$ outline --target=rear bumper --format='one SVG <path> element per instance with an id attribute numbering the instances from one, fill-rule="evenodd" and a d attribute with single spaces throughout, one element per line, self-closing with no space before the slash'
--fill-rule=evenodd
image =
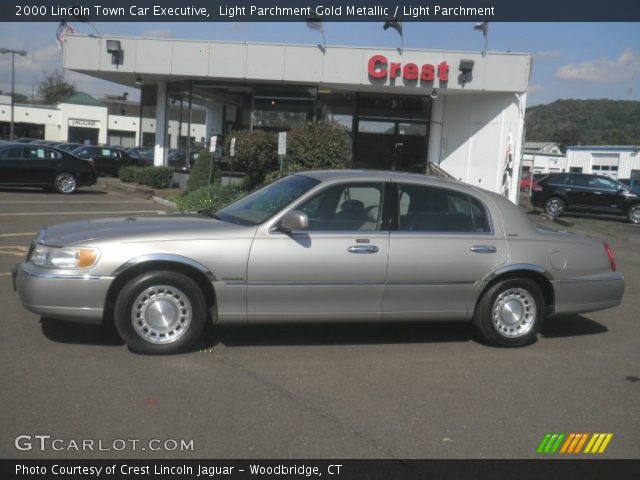
<path id="1" fill-rule="evenodd" d="M 24 308 L 34 313 L 47 317 L 84 323 L 95 324 L 101 324 L 103 319 L 104 307 L 107 292 L 113 278 L 78 274 L 60 273 L 46 269 L 39 268 L 26 261 L 14 267 L 12 273 L 14 288 L 17 292 Z"/>
<path id="2" fill-rule="evenodd" d="M 570 279 L 553 282 L 555 297 L 555 306 L 552 316 L 557 316 L 584 313 L 607 309 L 620 305 L 624 292 L 625 285 L 624 278 L 621 274 L 614 273 L 605 277 Z"/>

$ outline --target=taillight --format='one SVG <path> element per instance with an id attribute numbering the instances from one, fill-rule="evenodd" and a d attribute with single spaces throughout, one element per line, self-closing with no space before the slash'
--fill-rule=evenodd
<path id="1" fill-rule="evenodd" d="M 538 184 L 539 183 L 533 182 L 531 189 L 533 191 L 539 192 L 543 190 L 543 187 Z"/>
<path id="2" fill-rule="evenodd" d="M 613 252 L 609 245 L 605 242 L 603 242 L 605 250 L 609 260 L 610 264 L 611 271 L 614 272 L 616 271 L 616 266 L 614 253 Z"/>

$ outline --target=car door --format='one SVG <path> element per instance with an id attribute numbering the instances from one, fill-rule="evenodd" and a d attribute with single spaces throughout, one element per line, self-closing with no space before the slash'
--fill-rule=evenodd
<path id="1" fill-rule="evenodd" d="M 43 185 L 52 183 L 57 171 L 61 167 L 62 157 L 59 153 L 54 150 L 38 145 L 28 145 L 23 148 L 23 160 L 21 164 L 21 168 L 23 172 L 24 183 Z"/>
<path id="2" fill-rule="evenodd" d="M 0 184 L 6 185 L 19 184 L 24 175 L 24 171 L 21 169 L 22 157 L 22 146 L 10 146 L 6 147 L 0 148 Z"/>
<path id="3" fill-rule="evenodd" d="M 471 301 L 477 289 L 477 283 L 506 262 L 508 257 L 506 242 L 500 225 L 495 225 L 486 206 L 477 198 L 457 190 L 419 184 L 403 184 L 397 185 L 398 211 L 397 229 L 390 232 L 389 260 L 387 282 L 383 297 L 383 320 L 393 320 L 466 318 L 470 312 Z"/>
<path id="4" fill-rule="evenodd" d="M 603 211 L 614 211 L 623 209 L 626 204 L 626 199 L 624 195 L 624 191 L 617 182 L 607 178 L 599 176 L 589 176 L 588 186 L 589 188 L 588 204 L 591 209 Z"/>
<path id="5" fill-rule="evenodd" d="M 310 320 L 319 321 L 377 320 L 381 319 L 381 304 L 386 274 L 389 243 L 389 231 L 381 226 L 385 184 L 381 182 L 351 182 L 335 184 L 327 187 L 295 207 L 309 217 L 309 227 L 303 231 L 284 233 L 273 228 L 258 230 L 251 249 L 247 275 L 247 309 L 249 322 Z"/>

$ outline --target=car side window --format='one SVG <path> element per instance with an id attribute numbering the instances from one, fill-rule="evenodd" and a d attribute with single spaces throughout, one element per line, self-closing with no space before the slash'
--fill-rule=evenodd
<path id="1" fill-rule="evenodd" d="M 7 158 L 5 159 L 14 158 L 21 158 L 22 156 L 22 147 L 9 147 L 0 150 L 0 159 L 2 159 Z"/>
<path id="2" fill-rule="evenodd" d="M 24 147 L 24 158 L 33 159 L 56 159 L 60 157 L 56 151 L 45 148 L 39 147 Z"/>
<path id="3" fill-rule="evenodd" d="M 441 188 L 417 185 L 401 184 L 399 188 L 399 214 L 398 231 L 464 233 L 471 232 L 486 233 L 491 231 L 489 219 L 486 208 L 476 199 L 463 193 Z"/>
<path id="4" fill-rule="evenodd" d="M 618 186 L 614 181 L 600 177 L 591 177 L 589 181 L 589 186 L 593 188 L 600 189 L 613 190 L 617 190 Z"/>
<path id="5" fill-rule="evenodd" d="M 309 222 L 308 231 L 372 231 L 379 230 L 382 210 L 383 184 L 373 183 L 360 183 L 358 184 L 341 184 L 326 188 L 312 198 L 306 201 L 297 208 L 308 216 Z"/>
<path id="6" fill-rule="evenodd" d="M 85 147 L 75 152 L 76 155 L 84 158 L 88 158 L 94 154 L 93 149 L 94 148 L 89 147 Z"/>

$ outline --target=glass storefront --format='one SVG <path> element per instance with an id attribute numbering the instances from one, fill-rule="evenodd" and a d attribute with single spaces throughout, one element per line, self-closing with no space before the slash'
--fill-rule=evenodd
<path id="1" fill-rule="evenodd" d="M 167 84 L 168 100 L 167 135 L 175 135 L 176 145 L 169 144 L 172 149 L 190 159 L 190 152 L 208 146 L 209 138 L 197 138 L 192 135 L 192 123 L 206 123 L 208 131 L 221 137 L 237 129 L 261 129 L 274 132 L 287 131 L 294 127 L 317 121 L 335 122 L 345 128 L 351 141 L 354 168 L 394 170 L 425 173 L 426 169 L 431 97 L 425 96 L 367 94 L 307 86 L 249 85 L 230 86 L 218 82 L 186 81 Z M 146 108 L 155 110 L 155 91 L 143 94 L 143 117 Z M 148 142 L 148 136 L 143 136 L 144 143 Z M 223 138 L 218 138 L 218 144 L 222 145 Z"/>

